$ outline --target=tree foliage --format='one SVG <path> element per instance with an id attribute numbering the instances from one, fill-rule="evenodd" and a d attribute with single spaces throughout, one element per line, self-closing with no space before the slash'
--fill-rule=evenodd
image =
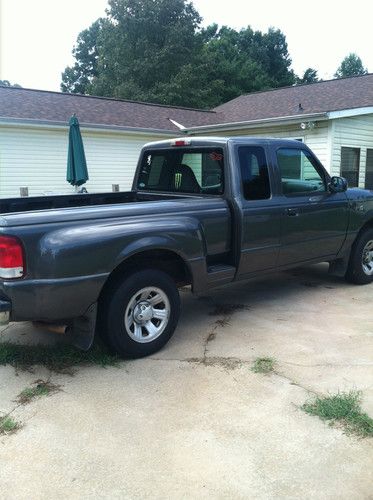
<path id="1" fill-rule="evenodd" d="M 303 76 L 301 77 L 297 77 L 296 79 L 296 83 L 299 84 L 303 84 L 316 83 L 320 81 L 318 77 L 317 70 L 316 70 L 312 68 L 307 68 L 304 72 Z"/>
<path id="2" fill-rule="evenodd" d="M 73 53 L 76 63 L 71 67 L 67 67 L 62 75 L 61 90 L 68 92 L 75 92 L 178 105 L 210 108 L 244 93 L 287 85 L 291 85 L 295 82 L 285 36 L 280 30 L 270 29 L 266 34 L 248 27 L 239 31 L 225 26 L 219 28 L 215 24 L 202 29 L 200 16 L 192 4 L 185 0 L 110 0 L 106 18 L 97 20 L 91 27 L 80 33 Z"/>
<path id="3" fill-rule="evenodd" d="M 66 68 L 62 75 L 61 90 L 65 92 L 80 93 L 84 94 L 90 92 L 93 80 L 98 77 L 99 38 L 107 21 L 103 19 L 97 19 L 90 27 L 79 34 L 76 45 L 73 49 L 73 55 L 76 61 L 74 65 Z"/>
<path id="4" fill-rule="evenodd" d="M 22 87 L 18 84 L 17 83 L 13 84 L 10 81 L 6 80 L 0 80 L 0 86 L 7 87 L 13 87 L 20 88 Z"/>
<path id="5" fill-rule="evenodd" d="M 343 59 L 334 76 L 337 78 L 341 78 L 353 76 L 358 76 L 363 75 L 368 73 L 367 69 L 363 65 L 361 58 L 355 53 L 351 53 Z"/>

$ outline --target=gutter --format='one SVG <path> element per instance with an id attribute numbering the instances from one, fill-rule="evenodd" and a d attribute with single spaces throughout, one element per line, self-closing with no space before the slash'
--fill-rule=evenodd
<path id="1" fill-rule="evenodd" d="M 206 125 L 194 127 L 186 128 L 185 131 L 188 134 L 197 132 L 221 130 L 219 131 L 247 128 L 258 128 L 265 127 L 272 124 L 277 126 L 291 124 L 316 120 L 320 121 L 329 119 L 329 115 L 326 111 L 321 113 L 317 113 L 294 115 L 288 116 L 254 120 L 246 121 L 225 123 L 210 125 Z"/>
<path id="2" fill-rule="evenodd" d="M 87 124 L 83 122 L 80 122 L 80 127 L 82 131 L 93 132 L 102 131 L 118 133 L 122 133 L 124 132 L 135 135 L 154 135 L 175 136 L 178 131 L 160 129 L 129 127 L 112 125 L 94 124 Z M 0 115 L 0 125 L 3 125 L 11 127 L 16 127 L 23 126 L 27 128 L 47 129 L 54 130 L 68 130 L 69 128 L 68 124 L 56 121 L 46 120 L 23 119 L 2 117 Z"/>
<path id="3" fill-rule="evenodd" d="M 365 107 L 343 109 L 345 110 L 330 111 L 328 114 L 330 119 L 334 119 L 359 116 L 369 114 L 373 114 L 373 106 L 367 106 Z"/>
<path id="4" fill-rule="evenodd" d="M 339 117 L 335 112 L 322 112 L 316 113 L 302 114 L 244 121 L 212 124 L 192 127 L 185 127 L 169 117 L 168 120 L 184 134 L 191 134 L 200 132 L 227 131 L 240 129 L 263 128 L 272 125 L 276 126 L 289 125 L 316 120 L 321 121 Z M 102 131 L 101 132 L 121 133 L 125 132 L 132 135 L 159 135 L 169 137 L 175 137 L 179 131 L 149 128 L 143 128 L 98 124 L 87 124 L 80 121 L 80 125 L 83 131 L 92 132 Z M 53 130 L 68 130 L 68 124 L 56 121 L 47 120 L 22 119 L 2 117 L 0 115 L 0 125 L 4 125 L 12 127 L 23 126 L 29 128 L 43 128 Z"/>

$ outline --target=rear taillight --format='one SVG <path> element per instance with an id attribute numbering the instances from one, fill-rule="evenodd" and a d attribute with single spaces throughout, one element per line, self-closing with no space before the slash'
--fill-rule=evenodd
<path id="1" fill-rule="evenodd" d="M 24 273 L 24 254 L 22 244 L 18 238 L 10 236 L 0 236 L 0 278 L 7 279 L 21 278 Z"/>

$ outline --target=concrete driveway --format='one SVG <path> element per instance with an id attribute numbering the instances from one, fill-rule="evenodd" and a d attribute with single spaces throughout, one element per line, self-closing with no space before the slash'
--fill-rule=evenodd
<path id="1" fill-rule="evenodd" d="M 0 412 L 14 411 L 12 415 L 24 424 L 16 434 L 0 436 L 0 497 L 8 499 L 123 498 L 243 498 L 247 499 L 304 498 L 373 499 L 373 440 L 350 436 L 303 412 L 300 406 L 314 394 L 356 389 L 363 393 L 363 409 L 373 417 L 373 285 L 357 287 L 327 275 L 325 265 L 300 269 L 214 291 L 205 296 L 195 297 L 183 292 L 183 312 L 178 330 L 168 346 L 151 358 L 121 363 L 119 367 L 79 367 L 73 375 L 50 373 L 44 368 L 17 372 L 10 366 L 0 367 Z M 35 380 L 48 377 L 63 390 L 18 408 L 13 399 Z M 1 339 L 54 342 L 55 338 L 20 323 L 2 331 Z M 261 356 L 276 358 L 275 373 L 266 375 L 251 372 L 252 361 Z"/>

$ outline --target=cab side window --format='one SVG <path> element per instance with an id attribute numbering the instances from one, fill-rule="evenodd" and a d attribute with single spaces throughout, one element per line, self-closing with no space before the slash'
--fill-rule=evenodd
<path id="1" fill-rule="evenodd" d="M 315 160 L 306 150 L 294 148 L 281 148 L 277 150 L 277 161 L 281 176 L 282 192 L 286 196 L 306 195 L 313 192 L 324 192 L 327 190 L 326 185 L 326 181 Z"/>
<path id="2" fill-rule="evenodd" d="M 248 200 L 256 200 L 269 199 L 271 195 L 268 168 L 264 149 L 262 147 L 254 146 L 238 146 L 238 155 L 241 174 L 242 185 L 244 198 Z"/>

